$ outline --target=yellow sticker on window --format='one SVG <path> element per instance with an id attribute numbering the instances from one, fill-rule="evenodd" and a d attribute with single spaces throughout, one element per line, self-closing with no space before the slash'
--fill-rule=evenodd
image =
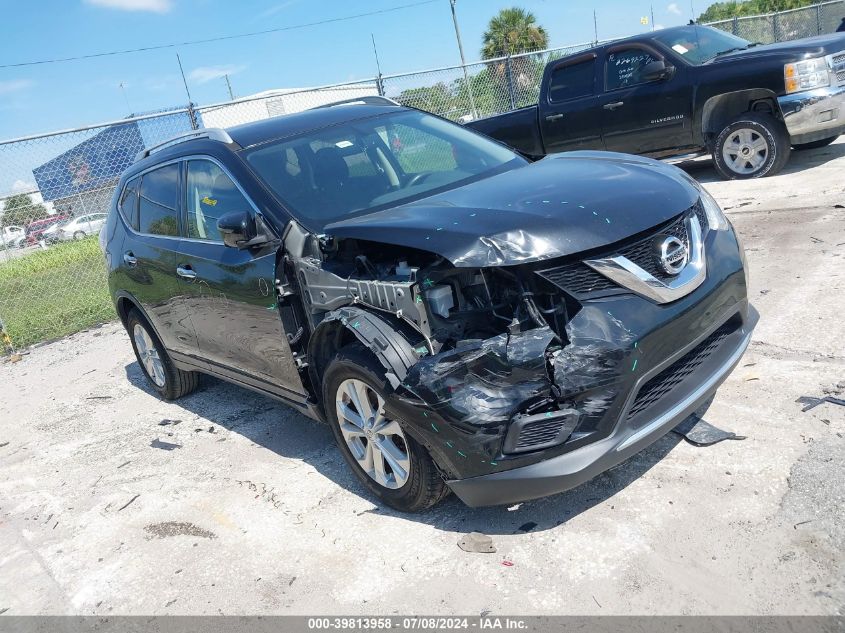
<path id="1" fill-rule="evenodd" d="M 217 200 L 211 198 L 207 196 L 205 196 L 201 201 L 202 203 L 210 206 L 214 206 L 217 204 Z"/>

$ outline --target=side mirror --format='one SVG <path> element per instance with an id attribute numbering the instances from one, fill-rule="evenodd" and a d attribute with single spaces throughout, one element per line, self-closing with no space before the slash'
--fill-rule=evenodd
<path id="1" fill-rule="evenodd" d="M 265 245 L 274 240 L 263 220 L 250 211 L 235 211 L 223 215 L 217 222 L 217 227 L 226 246 L 243 250 Z"/>
<path id="2" fill-rule="evenodd" d="M 666 64 L 663 60 L 656 60 L 645 65 L 641 72 L 642 79 L 646 81 L 657 81 L 666 79 L 670 77 L 674 74 L 675 68 Z"/>

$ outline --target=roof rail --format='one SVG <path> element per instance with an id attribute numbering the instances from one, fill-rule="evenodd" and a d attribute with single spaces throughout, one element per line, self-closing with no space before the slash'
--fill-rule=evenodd
<path id="1" fill-rule="evenodd" d="M 310 109 L 317 109 L 328 108 L 337 106 L 352 105 L 365 105 L 401 106 L 401 104 L 394 100 L 383 96 L 370 95 L 342 100 L 318 106 Z"/>
<path id="2" fill-rule="evenodd" d="M 135 158 L 135 162 L 145 158 L 156 152 L 171 146 L 194 139 L 205 138 L 231 145 L 236 144 L 226 130 L 219 128 L 203 128 L 205 129 L 194 130 L 180 134 L 162 142 L 140 151 Z"/>

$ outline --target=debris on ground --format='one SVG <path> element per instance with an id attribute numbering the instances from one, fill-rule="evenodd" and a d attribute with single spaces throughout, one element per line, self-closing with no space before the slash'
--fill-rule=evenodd
<path id="1" fill-rule="evenodd" d="M 514 565 L 513 561 L 509 560 L 503 560 L 501 564 L 504 566 L 509 567 L 515 566 Z"/>
<path id="2" fill-rule="evenodd" d="M 0 448 L 7 446 L 11 442 L 7 441 L 6 442 L 0 443 Z"/>
<path id="3" fill-rule="evenodd" d="M 806 396 L 801 396 L 795 401 L 805 405 L 801 411 L 806 412 L 826 402 L 829 403 L 841 406 L 845 406 L 845 399 L 835 398 L 831 396 L 818 397 Z"/>
<path id="4" fill-rule="evenodd" d="M 163 419 L 157 424 L 160 426 L 176 425 L 182 422 L 181 421 L 180 419 Z"/>
<path id="5" fill-rule="evenodd" d="M 151 442 L 150 447 L 170 451 L 178 448 L 182 448 L 182 445 L 162 441 L 157 438 Z"/>
<path id="6" fill-rule="evenodd" d="M 472 532 L 463 536 L 458 542 L 458 547 L 464 551 L 472 553 L 494 553 L 497 551 L 490 536 L 484 534 L 479 532 Z"/>
<path id="7" fill-rule="evenodd" d="M 210 531 L 189 522 L 183 522 L 170 521 L 160 523 L 147 525 L 143 529 L 152 536 L 148 538 L 163 538 L 179 536 L 189 536 L 210 539 L 216 539 L 217 535 Z"/>
<path id="8" fill-rule="evenodd" d="M 674 432 L 680 435 L 691 444 L 695 446 L 702 447 L 709 446 L 725 440 L 743 440 L 747 437 L 737 435 L 733 432 L 722 430 L 712 425 L 696 415 L 693 415 L 688 417 L 673 429 Z"/>
<path id="9" fill-rule="evenodd" d="M 118 512 L 122 511 L 124 509 L 134 502 L 140 495 L 141 494 L 137 494 L 133 497 L 125 504 L 118 510 Z"/>

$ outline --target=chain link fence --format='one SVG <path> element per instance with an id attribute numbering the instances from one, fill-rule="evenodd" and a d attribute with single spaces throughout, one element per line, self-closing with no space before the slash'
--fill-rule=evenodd
<path id="1" fill-rule="evenodd" d="M 106 285 L 106 271 L 97 240 L 118 178 L 142 150 L 185 132 L 205 127 L 227 127 L 291 113 L 345 99 L 379 95 L 459 121 L 483 117 L 534 104 L 538 98 L 541 78 L 546 62 L 595 46 L 595 41 L 453 67 L 375 77 L 371 80 L 296 90 L 271 90 L 241 99 L 203 106 L 194 105 L 135 116 L 114 122 L 0 142 L 0 327 L 17 347 L 70 334 L 115 316 Z M 712 24 L 753 41 L 772 42 L 834 32 L 845 12 L 845 0 L 837 1 L 781 13 L 730 20 Z"/>
<path id="2" fill-rule="evenodd" d="M 845 15 L 845 1 L 839 0 L 766 15 L 742 17 L 710 23 L 707 25 L 724 30 L 750 41 L 765 44 L 797 39 L 835 32 Z"/>

